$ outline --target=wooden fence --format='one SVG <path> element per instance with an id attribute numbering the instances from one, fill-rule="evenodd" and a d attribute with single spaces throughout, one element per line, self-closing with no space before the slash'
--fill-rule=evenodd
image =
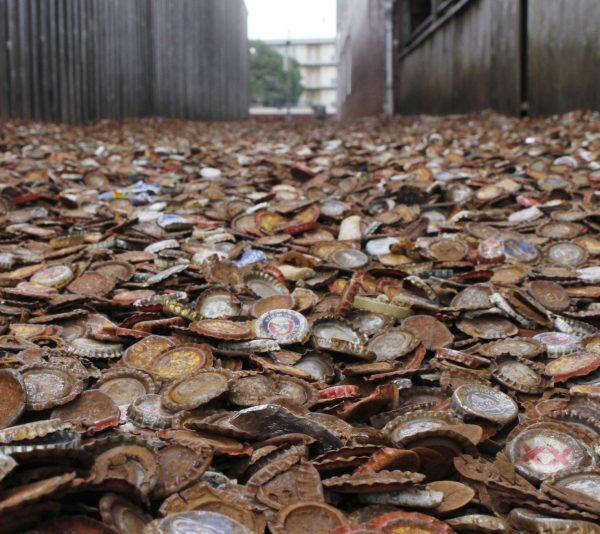
<path id="1" fill-rule="evenodd" d="M 575 109 L 600 109 L 600 40 L 597 35 L 600 24 L 600 2 L 596 0 L 395 0 L 395 39 L 398 44 L 394 60 L 395 110 L 400 113 L 456 113 L 492 108 L 507 114 L 517 115 L 524 111 L 534 115 L 564 112 Z"/>
<path id="2" fill-rule="evenodd" d="M 243 0 L 0 0 L 0 118 L 16 118 L 68 122 L 81 122 L 98 119 L 150 115 L 209 120 L 236 119 L 247 115 L 249 99 L 247 34 L 246 27 L 247 12 Z"/>

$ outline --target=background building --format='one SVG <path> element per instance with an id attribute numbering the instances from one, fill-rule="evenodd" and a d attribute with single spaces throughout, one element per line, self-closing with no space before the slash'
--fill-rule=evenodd
<path id="1" fill-rule="evenodd" d="M 337 57 L 336 38 L 330 39 L 301 39 L 279 40 L 264 40 L 267 44 L 279 52 L 282 56 L 286 57 L 286 49 L 290 57 L 296 59 L 299 63 L 304 91 L 298 102 L 299 107 L 325 106 L 328 113 L 334 113 L 336 109 L 337 97 Z"/>

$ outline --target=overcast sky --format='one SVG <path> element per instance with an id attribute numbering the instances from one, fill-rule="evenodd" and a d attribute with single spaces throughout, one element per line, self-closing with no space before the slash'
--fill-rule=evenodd
<path id="1" fill-rule="evenodd" d="M 248 35 L 250 39 L 258 39 L 313 38 L 336 37 L 336 0 L 244 0 L 248 11 Z"/>

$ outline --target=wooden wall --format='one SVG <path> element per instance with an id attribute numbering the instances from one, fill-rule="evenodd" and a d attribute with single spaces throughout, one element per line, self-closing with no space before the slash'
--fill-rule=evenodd
<path id="1" fill-rule="evenodd" d="M 456 1 L 464 7 L 435 30 L 411 47 L 401 46 L 406 39 L 407 6 L 410 0 L 397 0 L 396 37 L 399 44 L 394 62 L 395 108 L 396 113 L 428 113 L 443 114 L 475 111 L 490 108 L 509 115 L 518 115 L 523 105 L 532 114 L 551 114 L 577 109 L 600 109 L 600 36 L 600 0 L 472 0 Z"/>
<path id="2" fill-rule="evenodd" d="M 246 9 L 242 0 L 0 0 L 0 117 L 72 122 L 80 122 L 102 118 L 154 115 L 196 119 L 234 119 L 246 116 L 249 102 Z"/>
<path id="3" fill-rule="evenodd" d="M 338 104 L 338 116 L 343 120 L 384 113 L 384 106 L 386 75 L 385 66 L 385 11 L 384 0 L 338 0 L 337 7 L 339 53 L 337 82 Z"/>
<path id="4" fill-rule="evenodd" d="M 544 114 L 559 113 L 577 109 L 591 109 L 600 110 L 600 2 L 596 0 L 528 0 L 528 98 L 530 111 L 534 114 Z"/>
<path id="5" fill-rule="evenodd" d="M 395 67 L 395 109 L 397 113 L 458 113 L 491 108 L 507 114 L 518 114 L 520 106 L 520 15 L 517 0 L 476 0 L 466 4 L 464 10 L 451 18 L 414 48 L 405 53 L 399 47 Z M 401 40 L 407 36 L 396 35 Z M 407 16 L 400 11 L 399 17 Z"/>

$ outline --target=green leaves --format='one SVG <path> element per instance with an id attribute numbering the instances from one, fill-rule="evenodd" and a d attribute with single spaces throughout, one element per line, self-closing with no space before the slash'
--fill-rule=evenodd
<path id="1" fill-rule="evenodd" d="M 258 40 L 250 42 L 250 85 L 252 102 L 257 105 L 272 107 L 282 107 L 288 105 L 295 105 L 303 91 L 299 66 L 296 60 L 290 58 L 289 67 L 289 74 L 284 71 L 284 57 L 278 52 L 262 41 Z"/>

